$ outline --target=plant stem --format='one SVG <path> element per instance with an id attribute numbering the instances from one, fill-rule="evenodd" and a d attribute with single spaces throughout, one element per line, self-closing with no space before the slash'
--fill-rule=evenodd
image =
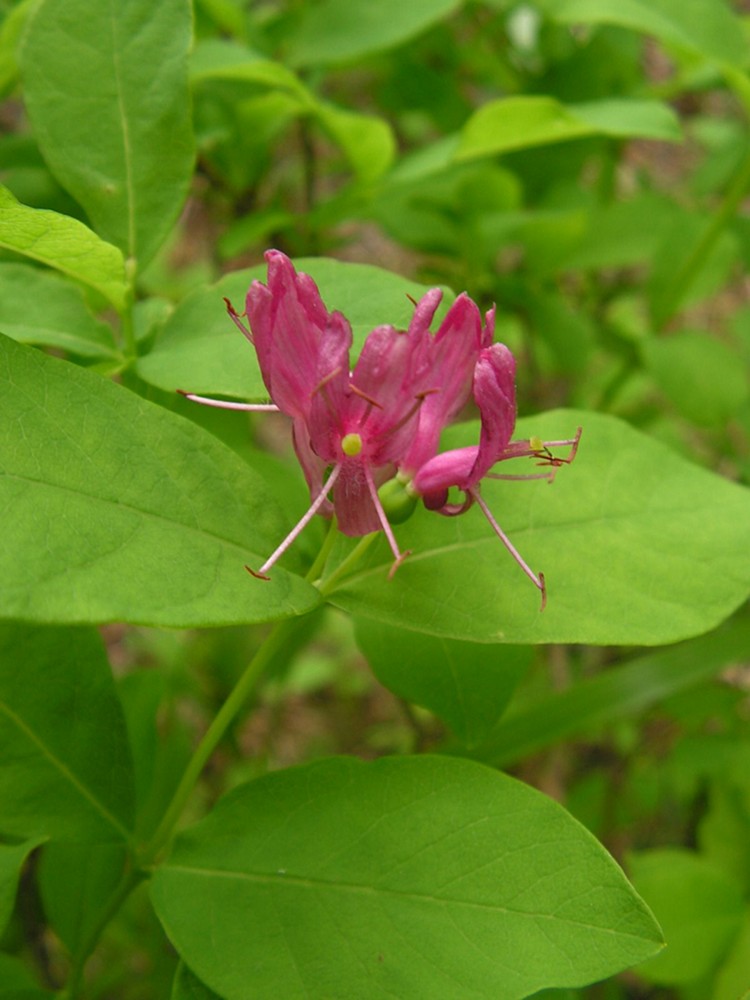
<path id="1" fill-rule="evenodd" d="M 331 592 L 342 577 L 358 562 L 375 539 L 380 532 L 374 532 L 363 537 L 353 550 L 331 574 L 331 575 L 322 581 L 319 587 L 321 595 L 325 597 Z"/>

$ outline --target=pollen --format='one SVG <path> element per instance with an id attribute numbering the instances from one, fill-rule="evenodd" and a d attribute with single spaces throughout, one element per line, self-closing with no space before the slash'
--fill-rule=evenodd
<path id="1" fill-rule="evenodd" d="M 359 434 L 353 433 L 349 433 L 342 437 L 341 442 L 341 446 L 342 450 L 346 456 L 353 457 L 359 455 L 362 450 L 362 440 Z"/>

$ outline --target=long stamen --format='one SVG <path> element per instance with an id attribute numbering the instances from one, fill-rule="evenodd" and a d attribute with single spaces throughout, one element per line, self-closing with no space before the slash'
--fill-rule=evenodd
<path id="1" fill-rule="evenodd" d="M 575 459 L 577 452 L 583 428 L 579 427 L 574 438 L 549 441 L 543 441 L 534 438 L 523 441 L 517 441 L 509 444 L 500 456 L 500 460 L 525 457 L 535 457 L 542 460 L 541 464 L 550 465 L 556 468 L 564 464 L 570 464 Z M 571 449 L 568 455 L 564 457 L 552 456 L 551 448 L 567 447 Z"/>
<path id="2" fill-rule="evenodd" d="M 294 541 L 321 507 L 339 475 L 342 467 L 339 463 L 333 469 L 318 495 L 311 505 L 309 509 L 283 541 L 261 567 L 256 571 L 248 566 L 245 567 L 251 575 L 261 579 L 268 580 L 267 572 Z"/>
<path id="3" fill-rule="evenodd" d="M 369 466 L 365 466 L 364 471 L 369 491 L 384 533 L 387 539 L 395 560 L 389 572 L 389 579 L 391 579 L 400 565 L 411 553 L 409 550 L 401 553 L 391 527 L 384 510 L 375 485 L 371 470 Z"/>
<path id="4" fill-rule="evenodd" d="M 188 392 L 184 390 L 178 389 L 178 393 L 191 401 L 217 408 L 232 410 L 258 412 L 279 412 L 279 408 L 274 404 L 253 404 L 218 400 Z"/>
<path id="5" fill-rule="evenodd" d="M 415 401 L 407 412 L 391 427 L 387 431 L 383 436 L 384 438 L 393 434 L 402 428 L 414 415 L 419 409 L 428 395 L 434 394 L 440 391 L 439 389 L 431 389 L 418 393 L 415 397 Z"/>
<path id="6" fill-rule="evenodd" d="M 470 488 L 469 492 L 479 506 L 496 534 L 523 571 L 540 591 L 542 596 L 540 611 L 545 609 L 546 602 L 546 587 L 543 573 L 535 574 L 528 565 L 505 533 L 498 524 L 479 492 Z"/>
<path id="7" fill-rule="evenodd" d="M 240 316 L 236 311 L 228 298 L 224 297 L 224 301 L 229 315 L 232 320 L 248 341 L 252 344 L 254 343 L 251 330 L 242 323 Z"/>

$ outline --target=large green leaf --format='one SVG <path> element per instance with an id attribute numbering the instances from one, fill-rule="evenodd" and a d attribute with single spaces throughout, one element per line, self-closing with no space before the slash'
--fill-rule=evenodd
<path id="1" fill-rule="evenodd" d="M 194 151 L 191 129 L 187 63 L 192 34 L 191 9 L 187 0 L 59 0 L 42 0 L 32 13 L 21 54 L 26 101 L 37 140 L 56 178 L 84 207 L 97 231 L 142 266 L 161 244 L 183 206 L 192 172 Z"/>
<path id="2" fill-rule="evenodd" d="M 605 850 L 558 805 L 518 781 L 467 761 L 428 756 L 382 759 L 372 764 L 339 757 L 269 775 L 229 793 L 207 819 L 179 835 L 171 857 L 154 874 L 152 896 L 158 915 L 181 957 L 207 986 L 229 1000 L 245 1000 L 250 995 L 312 1000 L 417 1000 L 451 996 L 451 1000 L 517 1000 L 545 986 L 581 985 L 609 975 L 658 950 L 660 938 L 656 924 Z"/>
<path id="3" fill-rule="evenodd" d="M 540 145 L 599 135 L 620 138 L 648 138 L 679 142 L 681 135 L 678 119 L 668 106 L 655 101 L 615 99 L 575 105 L 564 105 L 553 97 L 544 95 L 524 95 L 503 98 L 488 102 L 473 113 L 463 127 L 454 158 L 459 161 L 514 151 Z"/>
<path id="4" fill-rule="evenodd" d="M 654 36 L 667 43 L 699 53 L 707 58 L 740 67 L 747 64 L 748 55 L 742 23 L 724 0 L 543 0 L 542 5 L 552 18 L 565 24 L 584 23 L 609 23 L 629 28 Z"/>
<path id="5" fill-rule="evenodd" d="M 125 300 L 126 288 L 124 262 L 121 252 L 113 245 L 105 242 L 79 221 L 53 211 L 36 209 L 20 204 L 8 190 L 0 184 L 0 246 L 41 262 L 62 272 L 98 290 L 118 309 L 122 309 Z"/>
<path id="6" fill-rule="evenodd" d="M 462 5 L 463 0 L 411 0 L 410 4 L 397 0 L 379 0 L 378 4 L 367 0 L 323 0 L 302 7 L 299 21 L 292 29 L 289 40 L 289 59 L 293 64 L 315 66 L 348 61 L 401 44 L 450 14 Z"/>
<path id="7" fill-rule="evenodd" d="M 0 796 L 3 803 L 0 832 L 16 836 L 40 836 L 64 840 L 123 840 L 129 838 L 133 815 L 133 776 L 124 720 L 101 639 L 94 630 L 50 628 L 5 624 L 0 626 Z"/>
<path id="8" fill-rule="evenodd" d="M 0 844 L 0 935 L 4 934 L 14 908 L 18 884 L 22 868 L 29 853 L 42 842 L 42 837 L 16 845 Z"/>
<path id="9" fill-rule="evenodd" d="M 0 331 L 18 341 L 53 346 L 85 357 L 113 359 L 117 356 L 111 328 L 92 315 L 79 288 L 71 283 L 35 267 L 11 263 L 0 263 Z"/>
<path id="10" fill-rule="evenodd" d="M 613 418 L 590 413 L 555 411 L 519 421 L 516 436 L 561 439 L 583 426 L 581 445 L 574 464 L 560 470 L 554 483 L 484 481 L 483 495 L 508 535 L 532 568 L 545 573 L 548 593 L 547 609 L 540 613 L 538 594 L 499 542 L 478 509 L 448 520 L 420 508 L 409 522 L 395 529 L 401 546 L 413 552 L 389 581 L 392 558 L 386 544 L 375 545 L 352 575 L 333 586 L 331 602 L 357 615 L 436 635 L 487 642 L 576 642 L 610 644 L 661 644 L 699 634 L 722 622 L 750 592 L 750 491 L 683 460 L 661 444 Z M 478 441 L 476 424 L 452 428 L 445 438 L 450 447 Z"/>
<path id="11" fill-rule="evenodd" d="M 201 393 L 217 393 L 252 400 L 267 398 L 254 351 L 228 317 L 222 298 L 230 298 L 238 312 L 242 313 L 249 284 L 255 279 L 266 281 L 266 266 L 262 265 L 227 275 L 212 287 L 199 289 L 186 298 L 174 312 L 153 352 L 138 362 L 138 374 L 147 381 L 169 391 L 180 389 Z M 418 299 L 427 291 L 427 287 L 379 268 L 363 264 L 345 263 L 326 258 L 301 258 L 294 261 L 296 268 L 314 277 L 328 310 L 340 310 L 351 322 L 354 338 L 353 356 L 359 352 L 367 334 L 375 327 L 384 323 L 406 329 L 413 313 L 412 299 Z M 445 288 L 443 308 L 453 300 L 453 294 Z"/>
<path id="12" fill-rule="evenodd" d="M 51 622 L 96 622 L 114 620 L 178 626 L 256 621 L 302 613 L 317 604 L 317 592 L 299 578 L 280 570 L 267 583 L 250 577 L 243 566 L 259 566 L 288 530 L 262 480 L 232 451 L 197 426 L 89 372 L 0 337 L 0 501 L 5 529 L 0 556 L 0 616 Z"/>
<path id="13" fill-rule="evenodd" d="M 494 645 L 466 642 L 412 632 L 362 618 L 356 621 L 357 643 L 379 681 L 399 696 L 429 709 L 448 723 L 461 743 L 469 749 L 484 741 L 497 724 L 532 658 L 532 649 L 527 646 Z"/>

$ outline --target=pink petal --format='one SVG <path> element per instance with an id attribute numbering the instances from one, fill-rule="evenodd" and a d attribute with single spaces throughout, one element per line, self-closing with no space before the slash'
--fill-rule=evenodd
<path id="1" fill-rule="evenodd" d="M 515 360 L 512 353 L 505 345 L 498 343 L 481 351 L 474 373 L 473 394 L 480 411 L 482 425 L 478 456 L 469 478 L 469 486 L 479 482 L 491 467 L 500 459 L 512 436 L 515 425 L 516 411 L 515 384 Z"/>

